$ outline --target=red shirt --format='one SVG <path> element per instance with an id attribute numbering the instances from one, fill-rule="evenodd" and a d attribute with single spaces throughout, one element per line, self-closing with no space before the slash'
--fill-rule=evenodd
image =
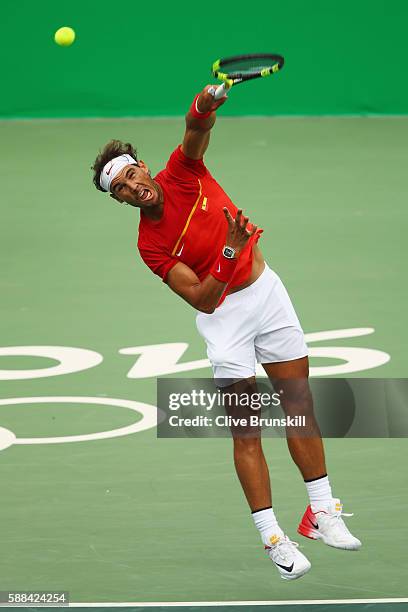
<path id="1" fill-rule="evenodd" d="M 201 160 L 196 160 L 186 157 L 179 146 L 171 155 L 164 170 L 158 173 L 154 180 L 161 186 L 164 196 L 163 217 L 158 221 L 152 221 L 141 212 L 139 227 L 138 249 L 143 260 L 149 268 L 165 282 L 169 271 L 179 260 L 192 269 L 201 281 L 206 278 L 225 244 L 228 225 L 222 207 L 227 207 L 233 218 L 236 216 L 237 208 L 212 176 Z M 263 230 L 259 229 L 250 239 L 241 253 L 233 276 L 220 300 L 218 306 L 231 289 L 244 283 L 251 273 L 253 256 L 252 249 Z M 253 226 L 248 222 L 248 230 Z"/>

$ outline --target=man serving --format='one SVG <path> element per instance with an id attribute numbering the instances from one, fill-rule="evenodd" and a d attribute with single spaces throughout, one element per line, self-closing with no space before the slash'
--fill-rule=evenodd
<path id="1" fill-rule="evenodd" d="M 203 161 L 218 108 L 227 100 L 214 101 L 213 87 L 208 86 L 194 99 L 187 116 L 183 143 L 173 151 L 164 169 L 152 179 L 147 164 L 137 158 L 133 145 L 115 140 L 109 142 L 95 160 L 93 181 L 97 189 L 108 193 L 117 201 L 140 209 L 138 249 L 145 264 L 197 311 L 196 325 L 207 346 L 207 353 L 218 385 L 226 388 L 234 381 L 252 387 L 255 383 L 256 362 L 261 363 L 271 381 L 282 390 L 282 406 L 287 415 L 307 415 L 308 429 L 303 436 L 287 436 L 289 450 L 304 479 L 310 503 L 298 527 L 298 532 L 305 536 L 345 550 L 357 550 L 362 543 L 350 533 L 342 518 L 342 506 L 339 499 L 333 497 L 326 469 L 324 451 L 319 429 L 313 415 L 313 404 L 308 382 L 308 352 L 301 326 L 282 281 L 267 265 L 257 244 L 262 231 L 237 208 L 212 176 Z M 260 436 L 233 436 L 235 468 L 267 553 L 284 580 L 294 580 L 309 571 L 311 564 L 282 530 L 273 511 L 268 468 L 264 457 Z"/>

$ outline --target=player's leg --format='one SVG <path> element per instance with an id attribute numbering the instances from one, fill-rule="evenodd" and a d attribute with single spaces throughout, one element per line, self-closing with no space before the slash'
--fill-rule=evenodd
<path id="1" fill-rule="evenodd" d="M 224 392 L 251 393 L 255 388 L 255 354 L 254 343 L 256 318 L 251 308 L 252 300 L 248 300 L 249 291 L 243 290 L 228 297 L 222 305 L 211 315 L 199 313 L 196 320 L 198 331 L 206 341 L 208 358 L 211 362 L 216 383 Z M 253 519 L 269 556 L 284 579 L 292 580 L 301 576 L 310 569 L 310 562 L 298 551 L 296 546 L 285 535 L 279 525 L 272 507 L 269 474 L 262 447 L 259 431 L 246 432 L 242 435 L 233 429 L 234 462 L 237 474 L 251 510 Z M 224 404 L 231 416 L 237 415 L 236 407 Z"/>
<path id="2" fill-rule="evenodd" d="M 313 400 L 308 381 L 309 368 L 307 355 L 299 359 L 278 363 L 263 363 L 262 365 L 277 392 L 284 391 L 281 395 L 281 404 L 287 416 L 294 417 L 298 415 L 305 416 L 306 425 L 301 427 L 287 427 L 287 441 L 290 454 L 301 472 L 305 482 L 320 479 L 326 475 L 326 468 L 324 450 L 319 427 L 316 421 L 313 410 Z M 327 502 L 332 499 L 329 483 L 324 491 Z"/>
<path id="3" fill-rule="evenodd" d="M 234 463 L 236 471 L 245 495 L 252 512 L 272 506 L 269 472 L 262 448 L 261 437 L 247 438 L 235 437 L 233 441 Z"/>
<path id="4" fill-rule="evenodd" d="M 309 497 L 310 503 L 303 517 L 298 529 L 299 533 L 313 539 L 322 539 L 326 544 L 339 548 L 350 550 L 356 550 L 361 547 L 361 542 L 350 533 L 342 518 L 342 506 L 339 499 L 333 497 L 331 488 L 326 469 L 324 450 L 319 428 L 314 415 L 313 406 L 313 400 L 308 381 L 308 357 L 279 363 L 268 363 L 262 364 L 276 391 L 281 394 L 281 406 L 288 417 L 304 416 L 306 424 L 301 427 L 287 427 L 287 441 L 290 453 L 303 476 Z"/>
<path id="5" fill-rule="evenodd" d="M 274 563 L 283 579 L 288 580 L 298 579 L 310 570 L 311 565 L 307 558 L 297 550 L 297 544 L 293 543 L 284 533 L 278 522 L 273 509 L 269 473 L 263 451 L 260 437 L 244 438 L 238 436 L 233 438 L 234 442 L 234 461 L 237 474 L 251 510 L 253 520 L 259 532 L 267 554 Z"/>
<path id="6" fill-rule="evenodd" d="M 252 513 L 272 507 L 271 490 L 269 472 L 263 451 L 260 432 L 258 428 L 253 428 L 239 431 L 238 427 L 232 427 L 234 464 L 239 480 Z M 256 390 L 255 376 L 235 383 L 222 389 L 224 393 L 230 393 L 239 395 L 245 393 L 250 394 Z M 231 417 L 245 416 L 240 414 L 236 406 L 227 406 L 226 410 Z"/>
<path id="7" fill-rule="evenodd" d="M 340 548 L 357 549 L 362 544 L 350 534 L 341 517 L 341 505 L 338 499 L 333 497 L 326 469 L 324 451 L 319 428 L 313 412 L 313 401 L 308 381 L 308 352 L 302 329 L 288 294 L 281 280 L 270 268 L 265 276 L 258 301 L 260 308 L 259 315 L 262 322 L 260 331 L 255 339 L 255 349 L 257 361 L 262 364 L 276 391 L 283 390 L 281 401 L 283 408 L 288 416 L 305 416 L 307 426 L 299 428 L 293 427 L 287 428 L 287 437 L 289 449 L 292 457 L 302 473 L 310 500 L 310 504 L 299 527 L 299 533 L 315 539 L 321 539 L 326 543 Z"/>
<path id="8" fill-rule="evenodd" d="M 311 565 L 304 555 L 297 550 L 297 545 L 291 541 L 284 533 L 278 522 L 272 507 L 272 499 L 269 472 L 262 448 L 260 428 L 249 425 L 249 417 L 252 411 L 248 404 L 247 399 L 253 392 L 258 393 L 254 376 L 247 379 L 236 381 L 231 385 L 221 387 L 225 397 L 236 397 L 236 401 L 232 403 L 224 402 L 227 413 L 236 423 L 245 421 L 245 425 L 231 425 L 231 431 L 233 439 L 234 461 L 237 474 L 250 508 L 255 525 L 259 532 L 267 554 L 274 563 L 283 579 L 292 580 L 301 577 L 310 569 Z M 245 397 L 245 402 L 239 401 Z M 216 373 L 221 374 L 219 368 Z"/>

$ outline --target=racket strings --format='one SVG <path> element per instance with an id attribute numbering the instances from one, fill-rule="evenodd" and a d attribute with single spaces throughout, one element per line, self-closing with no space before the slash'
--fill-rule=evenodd
<path id="1" fill-rule="evenodd" d="M 242 61 L 233 62 L 223 65 L 221 63 L 220 70 L 225 72 L 230 75 L 235 73 L 246 74 L 251 74 L 259 72 L 265 69 L 272 68 L 277 62 L 264 62 L 262 63 L 251 60 L 244 60 Z"/>
<path id="2" fill-rule="evenodd" d="M 215 64 L 214 74 L 221 73 L 231 79 L 241 79 L 245 80 L 255 76 L 265 76 L 279 70 L 284 65 L 284 59 L 281 55 L 265 54 L 254 54 L 250 55 L 244 55 L 220 59 Z"/>

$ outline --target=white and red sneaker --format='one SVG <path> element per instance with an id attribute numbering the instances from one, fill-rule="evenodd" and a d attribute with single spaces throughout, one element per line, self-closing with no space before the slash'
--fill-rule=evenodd
<path id="1" fill-rule="evenodd" d="M 339 499 L 333 499 L 331 504 L 327 507 L 322 508 L 313 512 L 309 504 L 298 527 L 297 532 L 304 536 L 316 540 L 320 539 L 326 544 L 333 547 L 348 550 L 358 550 L 362 545 L 360 541 L 351 534 L 341 517 L 344 516 L 352 516 L 352 514 L 346 514 L 342 512 L 342 505 Z"/>
<path id="2" fill-rule="evenodd" d="M 293 580 L 299 578 L 309 571 L 312 566 L 306 557 L 298 550 L 298 544 L 292 541 L 286 536 L 279 536 L 275 535 L 270 538 L 270 545 L 265 545 L 265 551 L 278 569 L 282 579 L 287 580 Z"/>

